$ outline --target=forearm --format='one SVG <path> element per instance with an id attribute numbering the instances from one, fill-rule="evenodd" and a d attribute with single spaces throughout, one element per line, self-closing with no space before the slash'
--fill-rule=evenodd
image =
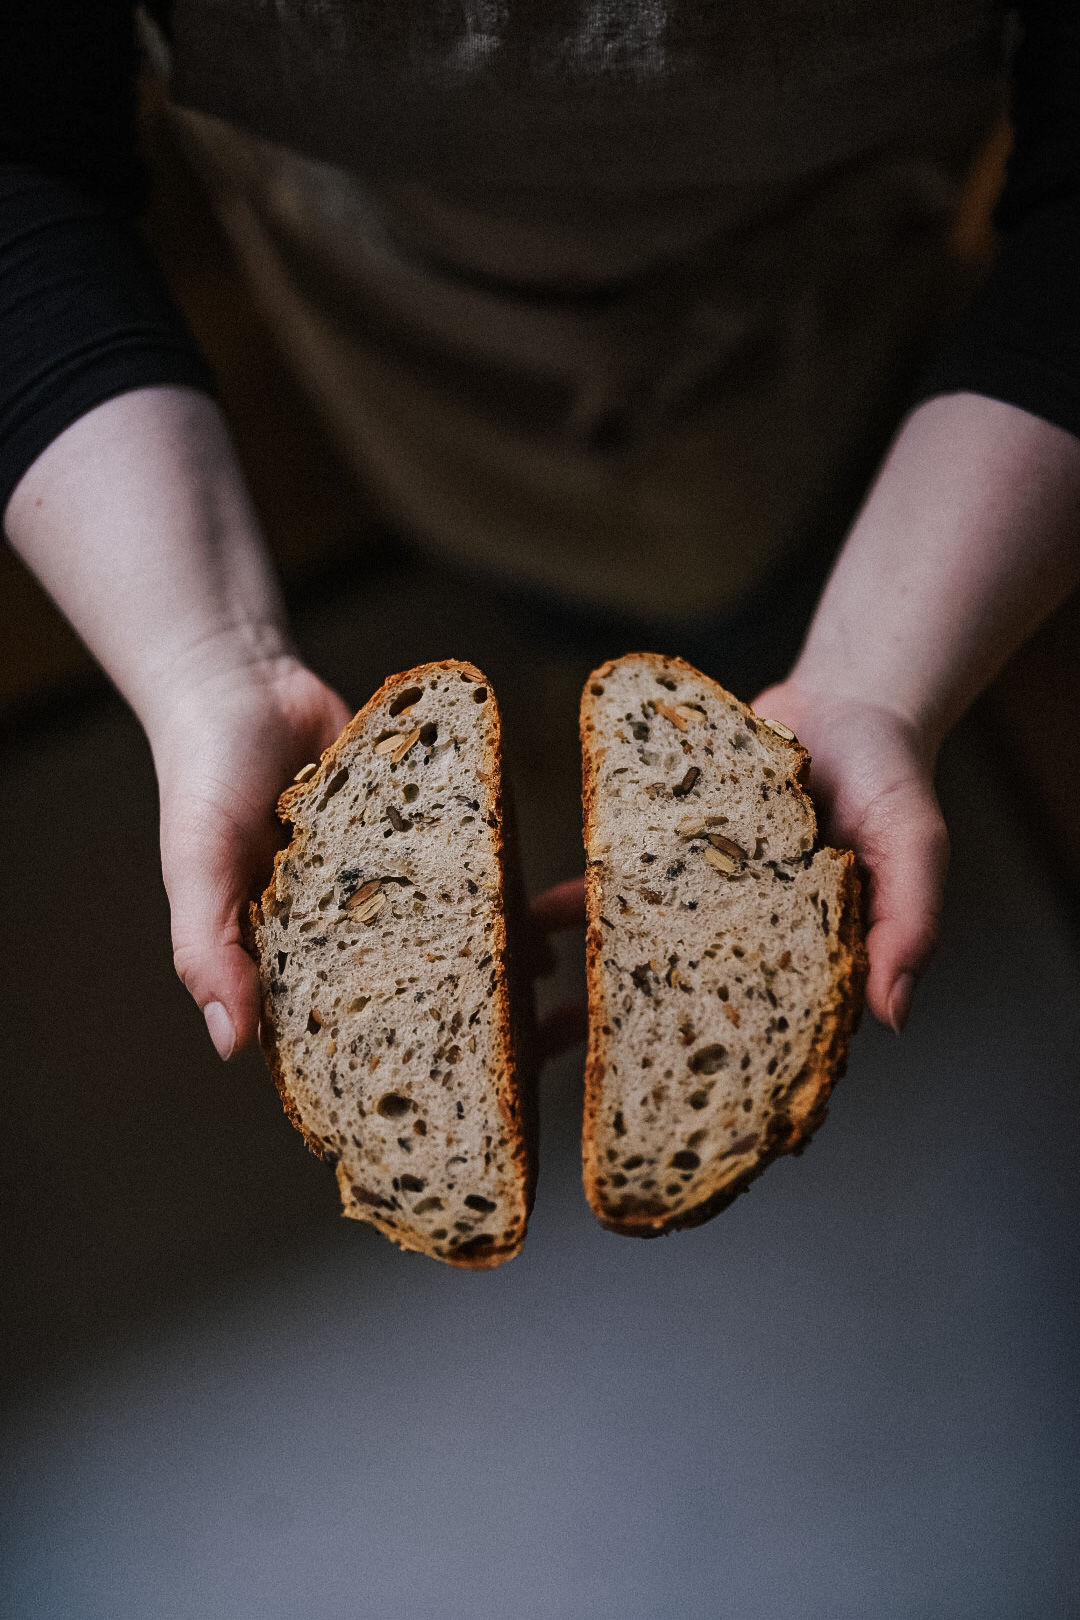
<path id="1" fill-rule="evenodd" d="M 967 393 L 930 399 L 912 413 L 898 437 L 835 566 L 791 679 L 799 688 L 878 705 L 905 720 L 933 749 L 1010 655 L 1080 580 L 1080 439 L 1007 403 Z"/>
<path id="2" fill-rule="evenodd" d="M 39 456 L 18 483 L 7 510 L 6 525 L 12 545 L 45 587 L 151 733 L 163 727 L 175 703 L 219 675 L 242 669 L 256 677 L 293 653 L 280 594 L 219 408 L 208 396 L 193 389 L 160 386 L 122 394 L 80 417 Z"/>

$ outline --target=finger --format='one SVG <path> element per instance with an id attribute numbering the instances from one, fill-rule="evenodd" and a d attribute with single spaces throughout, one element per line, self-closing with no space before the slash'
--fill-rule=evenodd
<path id="1" fill-rule="evenodd" d="M 866 999 L 877 1019 L 899 1032 L 907 1018 L 914 990 L 936 943 L 949 851 L 948 836 L 941 812 L 930 790 L 913 784 L 876 803 L 859 834 L 859 852 L 870 871 L 869 928 L 866 941 L 870 962 Z"/>
<path id="2" fill-rule="evenodd" d="M 563 1004 L 555 1008 L 539 1021 L 538 1034 L 542 1062 L 555 1057 L 585 1041 L 588 1034 L 588 1005 L 583 1001 Z"/>
<path id="3" fill-rule="evenodd" d="M 226 1060 L 242 1050 L 256 1034 L 260 1010 L 259 982 L 256 966 L 243 947 L 235 918 L 214 917 L 206 927 L 190 916 L 181 915 L 174 926 L 174 966 L 182 981 L 203 1013 L 209 1034 L 219 1056 Z"/>
<path id="4" fill-rule="evenodd" d="M 544 933 L 585 927 L 585 900 L 584 877 L 578 877 L 559 884 L 538 895 L 531 903 L 530 909 L 533 920 Z"/>
<path id="5" fill-rule="evenodd" d="M 235 857 L 227 841 L 219 845 L 216 857 L 209 840 L 189 854 L 182 846 L 163 849 L 163 866 L 172 915 L 173 958 L 177 973 L 204 1015 L 208 1031 L 221 1058 L 229 1058 L 244 1048 L 256 1034 L 260 1008 L 259 980 L 255 964 L 244 949 L 239 924 L 241 906 L 247 903 L 246 865 Z"/>

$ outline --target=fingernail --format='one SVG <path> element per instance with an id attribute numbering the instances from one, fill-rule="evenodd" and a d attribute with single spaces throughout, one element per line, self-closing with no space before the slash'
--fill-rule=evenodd
<path id="1" fill-rule="evenodd" d="M 226 1009 L 220 1002 L 215 1001 L 206 1005 L 203 1011 L 208 1030 L 216 1051 L 222 1060 L 229 1060 L 236 1046 L 236 1032 L 232 1021 Z"/>
<path id="2" fill-rule="evenodd" d="M 890 997 L 888 1009 L 889 1024 L 897 1035 L 901 1032 L 907 1021 L 916 984 L 915 975 L 906 971 L 895 981 Z"/>

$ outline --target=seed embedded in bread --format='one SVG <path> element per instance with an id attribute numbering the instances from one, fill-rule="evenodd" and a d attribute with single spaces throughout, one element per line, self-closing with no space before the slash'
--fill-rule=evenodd
<path id="1" fill-rule="evenodd" d="M 820 1122 L 860 1010 L 867 965 L 858 922 L 859 891 L 852 852 L 818 848 L 815 812 L 803 788 L 810 760 L 787 727 L 761 720 L 722 688 L 680 660 L 636 653 L 600 667 L 586 683 L 581 710 L 586 844 L 590 1023 L 583 1143 L 584 1178 L 589 1203 L 602 1223 L 623 1234 L 650 1236 L 701 1222 L 720 1211 L 778 1154 L 798 1148 Z M 695 716 L 684 731 L 666 724 L 669 712 Z"/>
<path id="2" fill-rule="evenodd" d="M 399 1245 L 463 1267 L 491 1267 L 519 1252 L 535 1183 L 531 1002 L 516 965 L 513 938 L 522 904 L 501 762 L 501 724 L 490 686 L 476 666 L 449 660 L 392 676 L 345 729 L 312 774 L 283 793 L 278 812 L 293 825 L 292 840 L 276 859 L 273 881 L 251 913 L 248 939 L 261 969 L 263 1046 L 289 1115 L 314 1150 L 335 1165 L 345 1215 L 371 1222 Z"/>

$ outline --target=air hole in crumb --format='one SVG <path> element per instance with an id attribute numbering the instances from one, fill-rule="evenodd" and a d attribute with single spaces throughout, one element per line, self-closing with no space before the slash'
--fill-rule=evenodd
<path id="1" fill-rule="evenodd" d="M 423 746 L 428 747 L 433 746 L 437 738 L 438 732 L 436 722 L 427 722 L 420 729 L 419 741 Z"/>
<path id="2" fill-rule="evenodd" d="M 695 1110 L 702 1110 L 707 1106 L 709 1098 L 709 1093 L 705 1090 L 698 1090 L 691 1094 L 689 1098 L 689 1106 Z"/>
<path id="3" fill-rule="evenodd" d="M 681 1150 L 673 1155 L 670 1162 L 672 1166 L 681 1170 L 692 1170 L 700 1167 L 700 1159 L 698 1154 L 690 1150 Z"/>
<path id="4" fill-rule="evenodd" d="M 669 677 L 663 676 L 657 676 L 656 679 L 657 684 L 671 691 L 677 690 L 677 683 Z"/>
<path id="5" fill-rule="evenodd" d="M 414 686 L 405 689 L 389 705 L 389 715 L 395 718 L 406 709 L 414 705 L 422 696 L 422 689 Z"/>
<path id="6" fill-rule="evenodd" d="M 347 1013 L 354 1014 L 362 1012 L 369 1003 L 371 998 L 367 996 L 358 996 L 350 1003 L 346 1009 Z"/>
<path id="7" fill-rule="evenodd" d="M 317 805 L 317 811 L 321 813 L 325 808 L 331 798 L 346 785 L 349 777 L 349 772 L 347 768 L 343 768 L 335 774 L 327 785 Z"/>
<path id="8" fill-rule="evenodd" d="M 403 789 L 403 797 L 405 802 L 411 804 L 418 798 L 419 792 L 419 786 L 415 783 L 406 783 Z"/>
<path id="9" fill-rule="evenodd" d="M 409 1192 L 419 1192 L 424 1190 L 425 1182 L 423 1179 L 411 1174 L 404 1174 L 400 1176 L 400 1184 L 401 1190 Z"/>
<path id="10" fill-rule="evenodd" d="M 590 693 L 594 696 L 600 696 L 604 694 L 605 689 L 602 683 L 598 682 L 595 682 L 590 685 Z"/>
<path id="11" fill-rule="evenodd" d="M 486 1214 L 494 1211 L 497 1206 L 494 1202 L 478 1194 L 470 1194 L 465 1197 L 464 1202 L 467 1207 L 480 1213 Z"/>
<path id="12" fill-rule="evenodd" d="M 376 1106 L 377 1111 L 383 1118 L 395 1118 L 400 1117 L 409 1111 L 411 1105 L 408 1099 L 396 1093 L 388 1093 L 380 1098 Z"/>
<path id="13" fill-rule="evenodd" d="M 718 1042 L 701 1048 L 690 1057 L 689 1066 L 693 1072 L 706 1075 L 712 1075 L 725 1065 L 727 1058 L 727 1052 L 725 1047 Z"/>
<path id="14" fill-rule="evenodd" d="M 307 1029 L 308 1033 L 314 1035 L 322 1028 L 322 1018 L 316 1009 L 312 1008 L 309 1014 L 307 1022 Z"/>
<path id="15" fill-rule="evenodd" d="M 633 1155 L 623 1161 L 623 1168 L 627 1170 L 633 1170 L 642 1166 L 644 1162 L 643 1155 Z"/>
<path id="16" fill-rule="evenodd" d="M 413 1131 L 415 1135 L 423 1136 L 427 1134 L 427 1127 L 426 1123 L 423 1119 L 419 1119 L 414 1122 Z"/>
<path id="17" fill-rule="evenodd" d="M 613 1128 L 616 1135 L 622 1136 L 626 1134 L 626 1127 L 624 1117 L 622 1111 L 617 1111 L 613 1118 Z"/>
<path id="18" fill-rule="evenodd" d="M 467 1255 L 481 1251 L 492 1246 L 495 1241 L 493 1234 L 487 1233 L 480 1233 L 460 1243 L 458 1254 Z"/>
<path id="19" fill-rule="evenodd" d="M 277 961 L 279 974 L 283 973 L 288 959 L 288 953 L 283 951 L 277 951 Z"/>
<path id="20" fill-rule="evenodd" d="M 488 689 L 483 686 L 476 688 L 473 694 L 473 700 L 477 703 L 483 703 L 487 700 L 488 694 Z"/>

